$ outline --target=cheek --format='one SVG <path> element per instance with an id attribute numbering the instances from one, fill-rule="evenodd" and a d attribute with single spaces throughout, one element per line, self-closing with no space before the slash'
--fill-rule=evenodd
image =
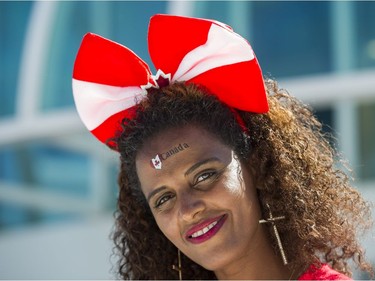
<path id="1" fill-rule="evenodd" d="M 248 173 L 244 172 L 237 172 L 243 170 L 238 170 L 236 166 L 230 172 L 225 180 L 225 184 L 227 195 L 227 204 L 233 208 L 234 214 L 239 220 L 253 223 L 260 219 L 261 214 L 260 209 L 257 193 L 255 187 L 253 186 L 252 179 Z"/>
<path id="2" fill-rule="evenodd" d="M 238 169 L 238 165 L 231 165 L 228 167 L 228 171 L 224 179 L 223 178 L 223 183 L 226 190 L 228 192 L 233 196 L 240 198 L 245 196 L 245 192 L 246 188 L 242 173 L 242 170 Z"/>
<path id="3" fill-rule="evenodd" d="M 179 232 L 178 225 L 177 221 L 172 217 L 174 216 L 166 216 L 154 215 L 154 217 L 158 226 L 161 231 L 171 242 L 175 244 L 176 238 L 180 237 Z"/>

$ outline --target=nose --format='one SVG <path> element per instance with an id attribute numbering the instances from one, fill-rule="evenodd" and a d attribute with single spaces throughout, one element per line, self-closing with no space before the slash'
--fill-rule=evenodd
<path id="1" fill-rule="evenodd" d="M 186 221 L 190 221 L 195 219 L 206 207 L 204 200 L 197 194 L 190 190 L 191 191 L 187 191 L 180 194 L 179 203 L 179 215 L 182 220 Z"/>

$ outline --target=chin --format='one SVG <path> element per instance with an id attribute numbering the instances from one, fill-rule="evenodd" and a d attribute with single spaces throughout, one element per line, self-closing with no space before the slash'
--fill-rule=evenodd
<path id="1" fill-rule="evenodd" d="M 224 267 L 226 263 L 222 260 L 220 260 L 209 258 L 211 260 L 207 261 L 207 260 L 203 262 L 196 262 L 204 268 L 211 271 L 215 271 L 214 272 Z"/>

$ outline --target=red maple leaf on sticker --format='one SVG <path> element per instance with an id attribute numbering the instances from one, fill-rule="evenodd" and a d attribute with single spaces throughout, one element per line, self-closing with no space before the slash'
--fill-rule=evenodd
<path id="1" fill-rule="evenodd" d="M 167 86 L 171 83 L 170 82 L 169 78 L 164 77 L 160 75 L 155 81 L 159 87 L 160 88 Z"/>

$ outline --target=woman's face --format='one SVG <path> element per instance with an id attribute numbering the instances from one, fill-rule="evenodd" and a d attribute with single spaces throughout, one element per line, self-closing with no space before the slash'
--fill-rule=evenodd
<path id="1" fill-rule="evenodd" d="M 232 149 L 224 144 L 211 134 L 204 130 L 193 126 L 187 126 L 164 131 L 144 144 L 136 159 L 136 166 L 142 190 L 148 202 L 159 228 L 172 243 L 176 246 L 186 255 L 197 263 L 210 270 L 216 270 L 242 259 L 246 259 L 261 242 L 263 235 L 258 222 L 260 218 L 260 210 L 250 171 L 234 157 Z"/>

